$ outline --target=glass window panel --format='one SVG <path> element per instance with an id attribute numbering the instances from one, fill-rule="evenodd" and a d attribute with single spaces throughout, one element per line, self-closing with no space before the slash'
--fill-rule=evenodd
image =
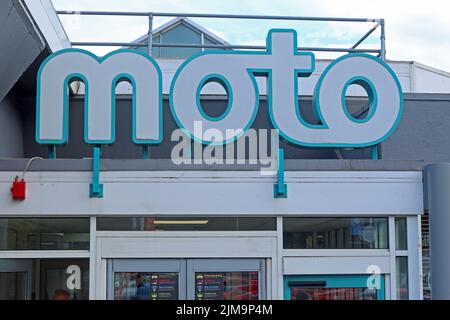
<path id="1" fill-rule="evenodd" d="M 157 58 L 159 58 L 160 57 L 161 49 L 160 47 L 152 47 L 152 57 Z M 160 36 L 158 35 L 153 37 L 153 43 L 160 43 Z M 147 51 L 148 51 L 148 48 L 144 47 Z"/>
<path id="2" fill-rule="evenodd" d="M 258 276 L 258 271 L 254 271 L 250 272 L 195 272 L 195 300 L 258 300 L 259 293 Z"/>
<path id="3" fill-rule="evenodd" d="M 168 44 L 201 44 L 201 34 L 195 31 L 183 24 L 179 24 L 161 34 L 161 43 Z M 161 57 L 170 58 L 186 58 L 195 54 L 201 52 L 201 48 L 193 48 L 171 47 L 161 47 L 160 51 Z"/>
<path id="4" fill-rule="evenodd" d="M 204 43 L 208 45 L 219 45 L 219 43 L 216 43 L 218 42 L 212 40 L 206 35 L 204 35 Z"/>
<path id="5" fill-rule="evenodd" d="M 0 272 L 0 300 L 26 300 L 27 272 Z"/>
<path id="6" fill-rule="evenodd" d="M 294 288 L 290 288 L 291 300 L 377 300 L 377 290 L 370 288 Z"/>
<path id="7" fill-rule="evenodd" d="M 89 300 L 89 259 L 47 259 L 45 260 L 40 260 L 40 293 L 39 300 Z"/>
<path id="8" fill-rule="evenodd" d="M 89 250 L 89 238 L 90 223 L 88 218 L 41 218 L 37 219 L 19 218 L 0 218 L 0 250 Z"/>
<path id="9" fill-rule="evenodd" d="M 151 56 L 154 58 L 159 58 L 160 56 L 160 52 L 161 48 L 159 47 L 154 47 L 156 46 L 152 47 L 152 52 Z M 133 49 L 143 52 L 147 54 L 148 54 L 148 46 L 140 46 L 138 47 L 133 47 Z M 153 43 L 160 43 L 160 36 L 158 35 L 153 37 Z M 146 43 L 147 39 L 147 37 L 145 40 Z"/>
<path id="10" fill-rule="evenodd" d="M 291 292 L 291 300 L 377 300 L 377 290 L 370 288 L 290 288 Z"/>
<path id="11" fill-rule="evenodd" d="M 388 249 L 388 235 L 387 218 L 283 218 L 283 239 L 285 249 Z"/>
<path id="12" fill-rule="evenodd" d="M 26 259 L 24 264 L 20 263 L 16 265 L 14 259 L 4 259 L 5 266 L 8 266 L 7 272 L 0 272 L 0 300 L 25 300 L 29 299 L 34 300 L 89 300 L 89 259 Z M 21 271 L 25 268 L 30 271 Z"/>
<path id="13" fill-rule="evenodd" d="M 223 44 L 215 40 L 210 39 L 207 35 L 204 35 L 204 44 L 211 45 L 221 45 Z M 210 50 L 229 50 L 231 49 L 215 48 L 206 48 L 204 49 L 205 51 Z"/>
<path id="14" fill-rule="evenodd" d="M 114 300 L 178 300 L 178 273 L 157 273 L 135 272 L 116 272 L 114 275 Z"/>
<path id="15" fill-rule="evenodd" d="M 395 218 L 395 225 L 396 245 L 396 250 L 407 250 L 407 219 L 404 217 L 397 217 L 399 218 Z"/>
<path id="16" fill-rule="evenodd" d="M 396 273 L 397 295 L 397 299 L 400 300 L 408 300 L 409 298 L 408 279 L 408 259 L 405 255 L 401 257 L 396 257 Z"/>
<path id="17" fill-rule="evenodd" d="M 240 218 L 232 217 L 222 218 L 200 217 L 193 218 L 179 217 L 111 217 L 109 218 L 97 218 L 97 230 L 118 231 L 255 231 L 276 230 L 276 219 L 271 217 L 269 218 Z"/>

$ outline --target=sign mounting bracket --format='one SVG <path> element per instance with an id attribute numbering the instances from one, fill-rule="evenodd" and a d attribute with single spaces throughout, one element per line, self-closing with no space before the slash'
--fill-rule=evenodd
<path id="1" fill-rule="evenodd" d="M 100 183 L 100 167 L 101 147 L 99 146 L 95 146 L 93 152 L 93 163 L 92 167 L 93 173 L 93 179 L 89 190 L 90 198 L 103 198 L 103 184 Z"/>
<path id="2" fill-rule="evenodd" d="M 276 184 L 274 184 L 274 198 L 287 198 L 287 184 L 285 184 L 284 173 L 284 149 L 280 148 L 279 147 L 278 154 L 278 174 L 277 179 L 278 179 Z"/>

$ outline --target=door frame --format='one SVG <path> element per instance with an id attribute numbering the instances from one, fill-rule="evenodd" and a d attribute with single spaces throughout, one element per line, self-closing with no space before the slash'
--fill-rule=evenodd
<path id="1" fill-rule="evenodd" d="M 16 273 L 22 272 L 26 274 L 26 283 L 24 288 L 26 300 L 31 300 L 32 288 L 32 259 L 6 259 L 0 258 L 0 273 Z"/>

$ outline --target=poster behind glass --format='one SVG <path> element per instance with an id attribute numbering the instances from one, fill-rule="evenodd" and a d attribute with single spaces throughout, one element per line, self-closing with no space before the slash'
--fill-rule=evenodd
<path id="1" fill-rule="evenodd" d="M 195 273 L 195 300 L 258 300 L 259 285 L 258 284 L 258 271 L 252 272 L 199 272 Z"/>
<path id="2" fill-rule="evenodd" d="M 304 288 L 294 288 L 296 287 L 290 289 L 291 296 L 291 300 L 377 300 L 377 290 L 370 288 Z"/>
<path id="3" fill-rule="evenodd" d="M 114 300 L 178 300 L 178 273 L 162 273 L 140 272 L 116 272 L 114 275 Z"/>

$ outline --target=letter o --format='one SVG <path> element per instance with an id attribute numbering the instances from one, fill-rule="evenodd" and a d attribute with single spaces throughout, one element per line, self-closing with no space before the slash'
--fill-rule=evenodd
<path id="1" fill-rule="evenodd" d="M 221 145 L 231 142 L 239 138 L 252 124 L 257 114 L 259 101 L 257 87 L 254 79 L 240 60 L 238 55 L 214 54 L 208 53 L 195 56 L 184 63 L 177 71 L 172 82 L 170 92 L 170 105 L 173 116 L 179 127 L 195 141 L 205 144 Z M 207 117 L 199 105 L 199 96 L 201 88 L 207 80 L 221 83 L 226 89 L 229 101 L 226 111 L 220 117 Z M 202 133 L 210 129 L 219 130 L 222 134 L 223 140 L 207 140 Z M 202 132 L 196 132 L 194 125 L 201 121 Z M 230 136 L 231 131 L 234 135 Z"/>
<path id="2" fill-rule="evenodd" d="M 342 145 L 344 142 L 350 146 L 361 147 L 377 144 L 387 138 L 397 126 L 401 117 L 403 108 L 403 96 L 400 84 L 392 69 L 380 59 L 367 54 L 349 54 L 338 59 L 328 66 L 322 75 L 316 87 L 313 102 L 315 111 L 320 119 L 329 129 L 326 138 L 331 145 Z M 365 89 L 369 97 L 369 115 L 364 119 L 353 119 L 346 110 L 345 96 L 347 89 L 350 84 L 359 84 Z"/>

